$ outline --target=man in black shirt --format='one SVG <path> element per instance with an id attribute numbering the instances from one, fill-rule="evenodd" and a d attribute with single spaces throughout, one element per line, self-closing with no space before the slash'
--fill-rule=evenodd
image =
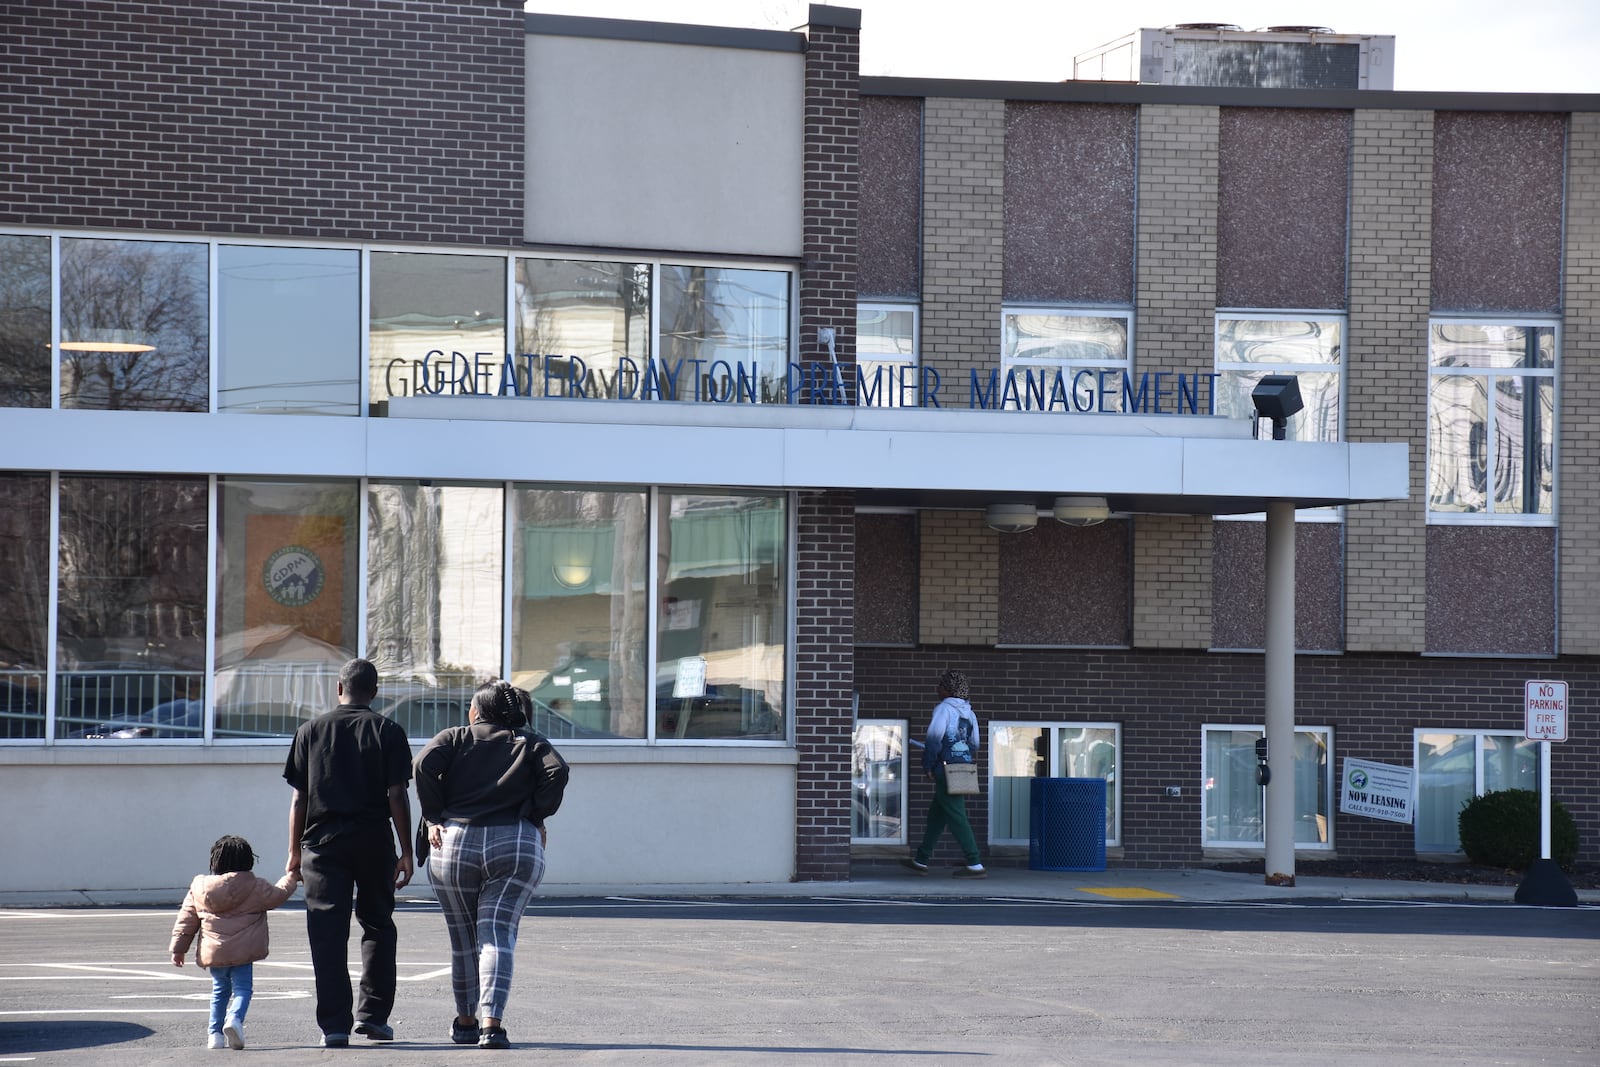
<path id="1" fill-rule="evenodd" d="M 308 931 L 316 988 L 316 1012 L 324 1047 L 347 1046 L 351 1030 L 380 1042 L 394 1039 L 389 1019 L 396 995 L 397 936 L 393 916 L 396 889 L 406 886 L 415 872 L 407 788 L 411 775 L 411 753 L 403 728 L 369 708 L 379 689 L 377 671 L 371 662 L 357 657 L 343 667 L 338 684 L 339 708 L 303 723 L 295 734 L 283 775 L 294 791 L 290 811 L 288 870 L 303 878 Z M 347 958 L 352 910 L 362 929 L 362 971 L 358 1004 L 352 994 Z"/>

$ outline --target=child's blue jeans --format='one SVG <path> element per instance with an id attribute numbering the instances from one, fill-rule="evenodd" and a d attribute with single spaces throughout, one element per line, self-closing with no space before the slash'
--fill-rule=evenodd
<path id="1" fill-rule="evenodd" d="M 228 967 L 211 967 L 210 972 L 213 982 L 208 1033 L 221 1034 L 225 1022 L 231 1020 L 244 1021 L 253 992 L 253 966 L 249 963 Z"/>

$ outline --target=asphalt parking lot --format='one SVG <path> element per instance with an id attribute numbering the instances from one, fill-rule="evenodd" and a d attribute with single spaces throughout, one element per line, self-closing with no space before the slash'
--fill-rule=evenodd
<path id="1" fill-rule="evenodd" d="M 752 897 L 666 897 L 643 894 L 537 899 L 524 922 L 508 1026 L 516 1062 L 603 1064 L 955 1064 L 975 1061 L 1028 1064 L 1241 1064 L 1488 1063 L 1592 1064 L 1600 1039 L 1600 908 L 1528 909 L 1495 901 L 1363 900 L 1051 899 L 1000 894 L 922 897 L 796 892 Z M 191 966 L 177 971 L 164 955 L 172 908 L 0 909 L 0 1063 L 180 1064 L 242 1054 L 261 1067 L 342 1059 L 434 1065 L 481 1053 L 448 1044 L 448 962 L 443 922 L 431 901 L 412 898 L 400 908 L 401 978 L 392 1046 L 356 1040 L 349 1050 L 317 1049 L 302 914 L 295 904 L 272 914 L 273 955 L 258 966 L 244 1052 L 209 1052 L 203 1047 L 209 979 Z"/>

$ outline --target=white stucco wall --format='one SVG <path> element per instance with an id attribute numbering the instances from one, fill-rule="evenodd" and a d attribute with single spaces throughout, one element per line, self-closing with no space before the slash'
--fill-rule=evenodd
<path id="1" fill-rule="evenodd" d="M 527 40 L 526 237 L 531 243 L 791 257 L 802 255 L 804 66 L 800 53 L 532 34 Z"/>
<path id="2" fill-rule="evenodd" d="M 276 876 L 286 859 L 289 791 L 281 776 L 286 749 L 283 745 L 200 748 L 99 742 L 94 746 L 0 747 L 0 794 L 7 815 L 0 822 L 0 891 L 55 894 L 181 889 L 206 866 L 212 841 L 229 833 L 247 837 L 259 855 L 257 873 Z M 580 748 L 562 748 L 574 771 L 562 810 L 552 821 L 546 886 L 604 884 L 786 882 L 793 878 L 795 847 L 795 752 L 787 748 Z"/>

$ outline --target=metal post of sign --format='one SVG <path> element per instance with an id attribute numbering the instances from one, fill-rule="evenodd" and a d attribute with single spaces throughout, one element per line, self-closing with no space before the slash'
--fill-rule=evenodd
<path id="1" fill-rule="evenodd" d="M 1516 903 L 1552 907 L 1577 907 L 1577 896 L 1565 874 L 1553 857 L 1551 824 L 1553 803 L 1552 796 L 1551 740 L 1565 741 L 1567 736 L 1567 684 L 1559 681 L 1528 681 L 1525 687 L 1525 738 L 1538 739 L 1540 747 L 1540 857 L 1531 864 L 1514 896 Z"/>

